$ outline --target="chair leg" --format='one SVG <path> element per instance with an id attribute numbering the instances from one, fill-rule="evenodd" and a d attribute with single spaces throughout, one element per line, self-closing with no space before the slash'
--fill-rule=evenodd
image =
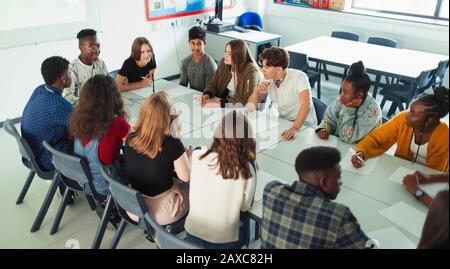
<path id="1" fill-rule="evenodd" d="M 56 233 L 57 231 L 63 215 L 68 202 L 72 194 L 72 191 L 68 188 L 66 188 L 64 195 L 59 207 L 53 224 L 50 231 L 50 235 L 52 235 Z"/>
<path id="2" fill-rule="evenodd" d="M 395 99 L 392 103 L 392 104 L 387 114 L 387 117 L 390 118 L 395 112 L 397 108 L 397 102 L 396 104 Z"/>
<path id="3" fill-rule="evenodd" d="M 110 195 L 109 195 L 107 199 L 107 203 L 102 217 L 98 228 L 92 245 L 90 249 L 98 249 L 100 246 L 107 226 L 109 221 L 113 206 L 113 200 Z"/>
<path id="4" fill-rule="evenodd" d="M 86 195 L 86 198 L 91 209 L 91 210 L 95 210 L 97 206 L 97 205 L 94 198 L 90 195 Z"/>
<path id="5" fill-rule="evenodd" d="M 125 220 L 123 219 L 122 219 L 118 228 L 111 243 L 110 248 L 111 249 L 116 249 L 116 248 L 125 229 L 127 224 Z"/>
<path id="6" fill-rule="evenodd" d="M 321 77 L 319 76 L 317 83 L 317 98 L 320 99 L 321 99 Z"/>
<path id="7" fill-rule="evenodd" d="M 47 193 L 43 203 L 34 222 L 30 231 L 33 232 L 39 230 L 42 223 L 44 219 L 50 205 L 57 190 L 60 179 L 57 173 L 55 173 L 50 187 Z"/>
<path id="8" fill-rule="evenodd" d="M 380 105 L 381 110 L 382 110 L 387 100 L 386 96 L 385 98 L 384 96 L 383 98 Z"/>
<path id="9" fill-rule="evenodd" d="M 28 175 L 27 179 L 16 201 L 16 203 L 17 205 L 23 203 L 24 198 L 30 186 L 35 175 L 35 173 L 34 171 L 30 171 Z"/>
<path id="10" fill-rule="evenodd" d="M 324 76 L 325 74 L 325 78 L 328 82 L 329 78 L 329 77 L 326 65 L 324 64 L 322 65 L 323 71 Z"/>

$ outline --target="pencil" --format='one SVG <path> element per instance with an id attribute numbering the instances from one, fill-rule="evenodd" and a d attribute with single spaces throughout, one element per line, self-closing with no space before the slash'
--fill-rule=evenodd
<path id="1" fill-rule="evenodd" d="M 326 129 L 325 127 L 326 132 L 328 132 L 328 118 L 326 114 L 325 115 L 325 119 L 326 127 L 325 125 Z"/>

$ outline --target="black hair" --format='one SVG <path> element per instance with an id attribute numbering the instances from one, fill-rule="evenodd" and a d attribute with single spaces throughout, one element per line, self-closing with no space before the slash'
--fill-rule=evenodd
<path id="1" fill-rule="evenodd" d="M 306 149 L 299 153 L 296 159 L 295 164 L 295 168 L 297 173 L 300 177 L 306 173 L 313 172 L 319 172 L 328 171 L 334 168 L 340 162 L 341 158 L 340 152 L 336 148 L 321 146 L 317 147 L 313 147 Z"/>
<path id="2" fill-rule="evenodd" d="M 361 92 L 363 93 L 363 97 L 362 102 L 364 102 L 371 85 L 371 80 L 365 69 L 365 67 L 362 61 L 360 61 L 353 63 L 350 67 L 349 73 L 345 79 L 345 80 L 353 85 L 353 88 L 355 92 Z M 355 127 L 359 107 L 357 107 L 355 111 L 353 123 L 353 127 Z"/>
<path id="3" fill-rule="evenodd" d="M 365 69 L 365 67 L 362 61 L 358 61 L 358 62 L 353 63 L 350 67 L 349 73 L 345 79 L 345 81 L 350 82 L 353 86 L 354 90 L 357 91 L 363 92 L 365 98 L 370 88 L 371 84 L 371 80 Z"/>
<path id="4" fill-rule="evenodd" d="M 188 33 L 189 38 L 189 42 L 190 41 L 194 39 L 201 39 L 205 44 L 206 40 L 206 34 L 202 27 L 196 26 L 195 26 L 191 28 Z"/>
<path id="5" fill-rule="evenodd" d="M 46 84 L 51 85 L 67 71 L 70 64 L 68 60 L 62 57 L 58 56 L 53 56 L 44 60 L 41 66 L 41 73 Z"/>
<path id="6" fill-rule="evenodd" d="M 84 29 L 79 32 L 78 32 L 77 36 L 77 40 L 78 38 L 80 42 L 83 38 L 87 37 L 91 37 L 91 36 L 95 37 L 97 36 L 97 32 L 95 30 L 91 29 Z"/>
<path id="7" fill-rule="evenodd" d="M 434 94 L 429 94 L 425 93 L 419 96 L 417 100 L 425 106 L 425 112 L 428 116 L 432 116 L 438 121 L 449 113 L 449 89 L 443 86 L 441 86 L 434 89 Z"/>

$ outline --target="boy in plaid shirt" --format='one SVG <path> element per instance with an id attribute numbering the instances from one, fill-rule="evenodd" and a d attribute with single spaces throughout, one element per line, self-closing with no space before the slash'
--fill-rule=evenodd
<path id="1" fill-rule="evenodd" d="M 261 231 L 261 248 L 294 248 L 317 249 L 344 248 L 365 248 L 366 243 L 369 239 L 364 233 L 349 208 L 341 204 L 333 202 L 340 190 L 340 181 L 341 171 L 339 163 L 341 159 L 339 150 L 329 147 L 312 147 L 301 152 L 296 158 L 295 167 L 300 179 L 290 186 L 276 181 L 269 183 L 265 188 L 263 198 L 263 215 Z"/>

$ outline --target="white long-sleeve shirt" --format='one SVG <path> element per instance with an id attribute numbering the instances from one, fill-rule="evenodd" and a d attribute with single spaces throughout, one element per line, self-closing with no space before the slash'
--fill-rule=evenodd
<path id="1" fill-rule="evenodd" d="M 207 151 L 207 147 L 193 152 L 189 197 L 190 201 L 190 209 L 185 224 L 185 230 L 189 233 L 206 241 L 213 243 L 227 243 L 237 241 L 239 237 L 240 211 L 247 211 L 251 206 L 256 186 L 256 179 L 255 172 L 251 166 L 251 171 L 254 176 L 246 180 L 242 177 L 238 179 L 224 179 L 219 173 L 219 167 L 209 167 L 217 162 L 217 153 L 211 153 L 205 158 L 201 160 L 199 158 Z"/>

